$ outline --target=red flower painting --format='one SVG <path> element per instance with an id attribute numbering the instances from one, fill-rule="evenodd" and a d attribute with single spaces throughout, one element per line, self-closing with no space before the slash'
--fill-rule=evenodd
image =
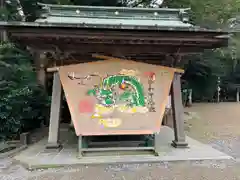
<path id="1" fill-rule="evenodd" d="M 80 113 L 93 113 L 94 111 L 94 103 L 92 99 L 90 98 L 86 98 L 82 100 L 81 100 L 79 104 L 79 109 Z"/>
<path id="2" fill-rule="evenodd" d="M 156 77 L 156 74 L 153 72 L 146 72 L 143 74 L 153 81 L 155 81 Z"/>

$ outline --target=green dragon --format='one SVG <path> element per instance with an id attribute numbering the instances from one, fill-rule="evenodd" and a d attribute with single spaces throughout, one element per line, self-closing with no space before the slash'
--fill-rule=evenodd
<path id="1" fill-rule="evenodd" d="M 114 97 L 113 91 L 111 90 L 114 86 L 121 85 L 123 82 L 131 86 L 134 90 L 135 91 L 131 91 L 127 90 L 124 93 L 123 92 L 117 100 L 130 101 L 130 106 L 139 106 L 143 107 L 145 106 L 145 102 L 143 86 L 140 83 L 134 76 L 118 75 L 114 75 L 108 77 L 103 80 L 101 88 L 97 87 L 88 91 L 87 94 L 89 95 L 93 95 L 100 99 L 102 104 L 109 106 L 114 105 L 114 104 L 116 100 Z"/>

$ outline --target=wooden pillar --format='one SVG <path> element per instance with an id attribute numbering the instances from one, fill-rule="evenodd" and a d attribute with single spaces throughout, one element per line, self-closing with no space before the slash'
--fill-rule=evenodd
<path id="1" fill-rule="evenodd" d="M 188 145 L 185 139 L 184 124 L 184 111 L 182 102 L 181 85 L 181 74 L 179 73 L 175 73 L 174 78 L 172 85 L 171 91 L 172 101 L 173 120 L 174 134 L 174 139 L 172 143 L 172 146 L 178 148 L 184 148 L 188 146 Z"/>
<path id="2" fill-rule="evenodd" d="M 39 84 L 45 89 L 46 87 L 46 68 L 47 60 L 45 52 L 41 51 L 34 51 L 34 61 L 37 71 L 37 79 Z"/>
<path id="3" fill-rule="evenodd" d="M 236 102 L 239 102 L 240 100 L 240 95 L 238 94 L 240 94 L 239 90 L 240 88 L 238 86 L 236 94 Z"/>
<path id="4" fill-rule="evenodd" d="M 51 106 L 50 119 L 49 132 L 48 139 L 48 143 L 46 148 L 59 148 L 60 146 L 58 139 L 59 141 L 59 128 L 61 111 L 62 93 L 62 88 L 60 80 L 59 73 L 58 72 L 54 72 L 53 83 L 52 97 Z"/>

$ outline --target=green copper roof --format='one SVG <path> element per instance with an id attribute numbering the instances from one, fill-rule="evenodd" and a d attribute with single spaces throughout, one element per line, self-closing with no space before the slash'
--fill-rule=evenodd
<path id="1" fill-rule="evenodd" d="M 138 8 L 116 7 L 106 7 L 84 6 L 55 5 L 46 4 L 38 3 L 42 7 L 41 16 L 34 22 L 41 23 L 52 24 L 57 23 L 57 24 L 61 23 L 63 26 L 71 24 L 86 27 L 102 27 L 112 28 L 111 27 L 122 29 L 131 29 L 135 28 L 144 29 L 162 29 L 160 28 L 169 29 L 176 29 L 188 29 L 193 27 L 193 25 L 188 23 L 188 15 L 187 11 L 190 9 L 181 9 L 159 8 Z"/>

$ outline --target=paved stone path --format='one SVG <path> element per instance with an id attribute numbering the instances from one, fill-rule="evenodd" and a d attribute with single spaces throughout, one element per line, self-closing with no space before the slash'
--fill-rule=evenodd
<path id="1" fill-rule="evenodd" d="M 20 165 L 10 159 L 0 160 L 0 180 L 240 180 L 240 111 L 240 103 L 222 103 L 218 104 L 195 104 L 193 108 L 186 109 L 191 112 L 196 112 L 192 119 L 189 119 L 186 124 L 191 127 L 187 129 L 187 134 L 192 137 L 202 142 L 210 144 L 214 147 L 236 158 L 235 160 L 221 161 L 202 161 L 165 163 L 147 164 L 131 164 L 109 165 L 69 167 L 58 169 L 39 170 L 31 172 L 26 170 Z"/>

